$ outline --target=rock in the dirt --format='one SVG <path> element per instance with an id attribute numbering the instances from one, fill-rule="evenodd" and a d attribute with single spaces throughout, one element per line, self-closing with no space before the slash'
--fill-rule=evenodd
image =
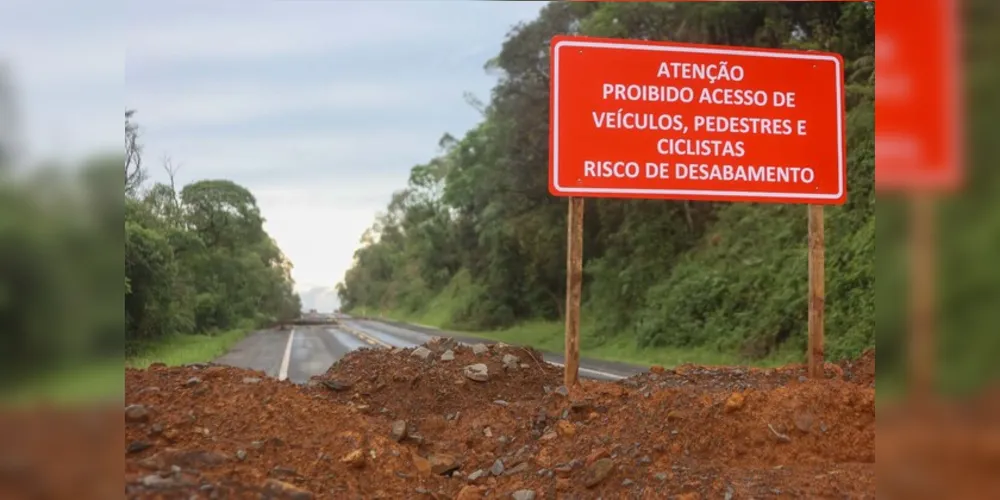
<path id="1" fill-rule="evenodd" d="M 737 392 L 733 392 L 725 402 L 725 412 L 733 412 L 742 408 L 745 403 L 745 399 L 743 394 Z"/>
<path id="2" fill-rule="evenodd" d="M 404 420 L 398 420 L 392 423 L 391 433 L 391 437 L 394 441 L 398 442 L 405 438 L 407 433 L 407 422 Z"/>
<path id="3" fill-rule="evenodd" d="M 505 468 L 503 463 L 501 459 L 497 459 L 493 464 L 490 469 L 491 474 L 494 476 L 499 476 L 504 473 Z"/>
<path id="4" fill-rule="evenodd" d="M 341 459 L 341 463 L 343 463 L 351 467 L 356 468 L 360 468 L 364 467 L 365 463 L 365 457 L 363 451 L 360 449 L 355 449 L 346 455 Z"/>
<path id="5" fill-rule="evenodd" d="M 447 454 L 433 454 L 428 457 L 431 468 L 431 472 L 438 475 L 445 475 L 455 471 L 461 466 L 461 462 L 454 456 Z"/>
<path id="6" fill-rule="evenodd" d="M 257 384 L 261 382 L 261 379 L 258 377 L 244 377 L 242 381 L 245 384 Z"/>
<path id="7" fill-rule="evenodd" d="M 587 488 L 591 488 L 601 483 L 610 475 L 614 468 L 614 464 L 612 460 L 607 458 L 603 458 L 593 463 L 586 471 L 584 479 L 584 486 Z"/>
<path id="8" fill-rule="evenodd" d="M 204 450 L 181 450 L 168 448 L 142 461 L 145 468 L 162 469 L 175 465 L 191 468 L 199 469 L 216 467 L 224 463 L 228 460 L 228 456 L 223 454 Z"/>
<path id="9" fill-rule="evenodd" d="M 466 479 L 470 482 L 474 482 L 482 477 L 486 475 L 486 471 L 482 469 L 478 469 L 470 474 Z"/>
<path id="10" fill-rule="evenodd" d="M 149 474 L 151 475 L 144 476 L 141 480 L 143 486 L 153 488 L 158 487 L 162 487 L 173 486 L 175 483 L 175 479 L 168 477 L 162 477 L 158 474 Z"/>
<path id="11" fill-rule="evenodd" d="M 813 414 L 806 412 L 804 413 L 800 413 L 795 415 L 794 420 L 795 427 L 801 432 L 805 433 L 809 433 L 813 425 L 814 419 Z"/>
<path id="12" fill-rule="evenodd" d="M 536 496 L 535 491 L 531 490 L 519 490 L 514 492 L 511 496 L 513 500 L 534 500 Z"/>
<path id="13" fill-rule="evenodd" d="M 274 466 L 270 471 L 270 475 L 279 477 L 283 476 L 288 477 L 294 477 L 299 476 L 298 472 L 294 468 L 279 466 Z"/>
<path id="14" fill-rule="evenodd" d="M 634 483 L 635 482 L 630 479 L 627 478 L 623 480 L 622 485 L 624 487 L 629 487 L 633 485 Z"/>
<path id="15" fill-rule="evenodd" d="M 236 458 L 240 461 L 244 461 L 247 457 L 247 451 L 241 449 L 236 451 Z"/>
<path id="16" fill-rule="evenodd" d="M 655 479 L 661 482 L 665 482 L 667 479 L 667 474 L 665 473 L 658 473 L 654 475 Z"/>
<path id="17" fill-rule="evenodd" d="M 567 420 L 558 420 L 556 427 L 557 431 L 560 435 L 567 436 L 573 436 L 576 431 L 576 427 L 572 423 Z"/>
<path id="18" fill-rule="evenodd" d="M 481 500 L 484 494 L 485 488 L 468 485 L 461 489 L 455 498 L 455 500 Z"/>
<path id="19" fill-rule="evenodd" d="M 455 359 L 455 355 L 453 350 L 450 349 L 441 354 L 441 361 L 451 361 Z"/>
<path id="20" fill-rule="evenodd" d="M 465 377 L 471 380 L 479 382 L 486 382 L 489 378 L 488 369 L 487 365 L 480 363 L 464 366 L 463 373 Z"/>
<path id="21" fill-rule="evenodd" d="M 454 339 L 435 336 L 429 339 L 425 344 L 426 346 L 434 351 L 439 352 L 443 351 L 443 350 L 452 348 L 456 343 Z"/>
<path id="22" fill-rule="evenodd" d="M 484 354 L 488 352 L 488 348 L 485 344 L 479 343 L 478 344 L 474 344 L 472 347 L 473 353 L 478 356 Z"/>
<path id="23" fill-rule="evenodd" d="M 277 493 L 290 500 L 310 500 L 314 498 L 313 494 L 307 490 L 298 487 L 275 479 L 268 479 L 264 484 L 264 489 L 272 492 Z"/>
<path id="24" fill-rule="evenodd" d="M 554 391 L 558 394 L 565 397 L 569 395 L 569 391 L 567 387 L 565 386 L 560 386 Z"/>
<path id="25" fill-rule="evenodd" d="M 431 351 L 423 346 L 419 346 L 411 354 L 411 356 L 419 358 L 425 360 L 431 355 Z"/>
<path id="26" fill-rule="evenodd" d="M 141 441 L 133 441 L 128 444 L 126 452 L 130 454 L 133 453 L 137 453 L 145 450 L 153 446 L 152 444 L 147 442 Z"/>
<path id="27" fill-rule="evenodd" d="M 503 364 L 505 369 L 510 370 L 517 370 L 520 360 L 518 357 L 511 354 L 505 354 L 502 359 Z"/>
<path id="28" fill-rule="evenodd" d="M 590 453 L 585 461 L 585 465 L 589 466 L 598 460 L 604 458 L 609 458 L 610 455 L 607 449 L 601 448 L 597 448 Z"/>
<path id="29" fill-rule="evenodd" d="M 504 471 L 503 475 L 509 476 L 525 472 L 527 471 L 529 467 L 527 462 L 523 462 L 511 468 Z"/>
<path id="30" fill-rule="evenodd" d="M 186 381 L 184 385 L 187 387 L 192 387 L 197 385 L 201 383 L 202 382 L 200 378 L 198 377 L 192 377 Z"/>
<path id="31" fill-rule="evenodd" d="M 150 411 L 146 406 L 139 404 L 134 404 L 125 408 L 125 421 L 131 423 L 139 423 L 148 421 L 150 417 Z"/>
<path id="32" fill-rule="evenodd" d="M 336 392 L 341 392 L 346 390 L 352 387 L 352 383 L 342 381 L 334 380 L 324 380 L 322 383 L 325 387 Z"/>

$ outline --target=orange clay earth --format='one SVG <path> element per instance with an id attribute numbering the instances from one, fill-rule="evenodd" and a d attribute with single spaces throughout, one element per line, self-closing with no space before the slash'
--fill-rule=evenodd
<path id="1" fill-rule="evenodd" d="M 615 383 L 586 381 L 570 390 L 561 386 L 562 369 L 543 363 L 539 352 L 519 347 L 491 346 L 479 352 L 444 341 L 424 345 L 426 360 L 408 349 L 354 351 L 306 386 L 277 381 L 254 371 L 212 365 L 126 370 L 125 493 L 128 498 L 377 499 L 622 499 L 875 498 L 875 425 L 874 352 L 850 363 L 828 364 L 825 380 L 805 380 L 803 366 L 768 369 L 685 366 L 673 370 L 654 367 L 650 372 Z M 451 349 L 454 359 L 441 359 Z"/>

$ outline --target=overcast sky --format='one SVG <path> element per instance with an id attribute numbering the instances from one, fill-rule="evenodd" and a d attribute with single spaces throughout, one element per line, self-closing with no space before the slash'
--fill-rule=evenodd
<path id="1" fill-rule="evenodd" d="M 267 220 L 267 228 L 293 262 L 299 289 L 332 285 L 341 280 L 362 233 L 395 190 L 404 187 L 410 167 L 430 159 L 443 132 L 459 136 L 478 121 L 478 113 L 464 102 L 463 93 L 468 90 L 486 102 L 496 77 L 485 72 L 482 65 L 496 54 L 512 25 L 536 17 L 542 2 L 296 1 L 215 0 L 211 1 L 129 0 L 125 11 L 115 2 L 5 0 L 0 14 L 0 50 L 12 67 L 21 98 L 27 139 L 35 154 L 71 158 L 103 148 L 121 148 L 121 107 L 135 107 L 153 179 L 165 177 L 157 166 L 167 156 L 180 167 L 179 181 L 227 177 L 253 190 Z"/>

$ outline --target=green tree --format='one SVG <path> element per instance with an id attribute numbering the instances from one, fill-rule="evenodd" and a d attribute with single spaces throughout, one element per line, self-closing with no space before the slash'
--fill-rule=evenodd
<path id="1" fill-rule="evenodd" d="M 264 219 L 252 193 L 244 187 L 225 179 L 195 181 L 176 191 L 174 179 L 175 169 L 169 162 L 166 166 L 171 182 L 144 187 L 146 175 L 142 162 L 137 123 L 133 122 L 134 111 L 126 111 L 126 133 L 125 279 L 126 339 L 132 348 L 172 333 L 207 333 L 239 327 L 245 324 L 262 325 L 297 317 L 302 303 L 294 290 L 290 263 L 263 227 Z"/>

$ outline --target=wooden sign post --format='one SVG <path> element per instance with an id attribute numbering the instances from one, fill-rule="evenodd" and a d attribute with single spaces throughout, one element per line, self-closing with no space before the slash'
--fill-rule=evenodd
<path id="1" fill-rule="evenodd" d="M 935 373 L 935 360 L 936 354 L 934 328 L 935 319 L 934 302 L 935 270 L 934 259 L 934 227 L 933 200 L 929 197 L 917 195 L 911 199 L 910 251 L 911 289 L 911 317 L 909 346 L 911 394 L 916 400 L 923 400 L 933 393 Z"/>
<path id="2" fill-rule="evenodd" d="M 824 229 L 824 210 L 822 205 L 808 205 L 808 286 L 809 290 L 808 307 L 808 368 L 809 376 L 813 378 L 822 378 L 824 374 L 824 322 L 825 300 L 825 252 Z"/>
<path id="3" fill-rule="evenodd" d="M 566 298 L 565 337 L 565 357 L 564 384 L 568 387 L 575 385 L 578 381 L 580 334 L 580 305 L 582 292 L 583 228 L 584 198 L 571 197 L 568 204 L 567 233 L 567 267 Z"/>
<path id="4" fill-rule="evenodd" d="M 583 198 L 624 198 L 810 204 L 810 266 L 809 361 L 811 372 L 822 371 L 824 299 L 822 205 L 842 205 L 847 197 L 846 170 L 844 67 L 842 56 L 832 53 L 702 45 L 556 35 L 551 41 L 550 86 L 549 190 L 551 195 L 569 198 L 565 343 L 566 353 L 565 380 L 568 386 L 578 380 L 579 348 L 579 310 L 582 274 Z"/>

